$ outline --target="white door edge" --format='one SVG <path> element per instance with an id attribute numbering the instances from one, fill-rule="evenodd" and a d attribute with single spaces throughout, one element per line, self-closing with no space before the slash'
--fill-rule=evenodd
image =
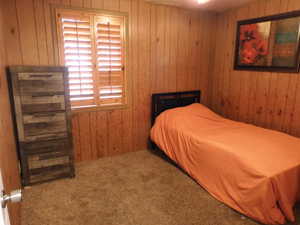
<path id="1" fill-rule="evenodd" d="M 7 206 L 4 208 L 2 208 L 1 203 L 0 201 L 0 225 L 11 225 L 10 222 L 9 214 Z M 4 187 L 3 179 L 1 169 L 0 172 L 0 194 L 4 193 L 5 188 Z"/>

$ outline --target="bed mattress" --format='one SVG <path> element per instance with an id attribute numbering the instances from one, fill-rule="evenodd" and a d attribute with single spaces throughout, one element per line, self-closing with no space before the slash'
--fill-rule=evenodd
<path id="1" fill-rule="evenodd" d="M 189 106 L 167 110 L 158 116 L 151 131 L 151 138 L 158 146 L 162 150 L 215 198 L 236 210 L 256 220 L 266 224 L 284 224 L 286 220 L 294 221 L 293 207 L 296 202 L 300 200 L 300 139 L 283 133 L 261 128 L 255 126 L 226 119 L 216 114 L 201 104 L 193 104 Z"/>

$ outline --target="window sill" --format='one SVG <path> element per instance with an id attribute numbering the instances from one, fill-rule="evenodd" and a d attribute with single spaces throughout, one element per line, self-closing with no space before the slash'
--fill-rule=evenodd
<path id="1" fill-rule="evenodd" d="M 71 109 L 72 116 L 73 115 L 80 113 L 88 112 L 103 111 L 110 111 L 119 110 L 123 110 L 128 108 L 128 104 L 124 105 L 115 105 L 101 106 L 97 106 L 83 107 L 75 108 Z"/>

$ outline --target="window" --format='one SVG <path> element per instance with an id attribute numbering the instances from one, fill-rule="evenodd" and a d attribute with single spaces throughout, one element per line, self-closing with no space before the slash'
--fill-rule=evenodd
<path id="1" fill-rule="evenodd" d="M 127 99 L 126 68 L 126 16 L 114 15 L 62 9 L 56 10 L 60 59 L 63 64 L 69 68 L 69 80 L 71 104 L 72 108 L 116 106 L 122 106 L 126 104 Z"/>

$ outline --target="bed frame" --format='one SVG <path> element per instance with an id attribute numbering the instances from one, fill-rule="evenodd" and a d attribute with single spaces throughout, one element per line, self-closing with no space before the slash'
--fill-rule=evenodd
<path id="1" fill-rule="evenodd" d="M 151 119 L 152 125 L 153 125 L 157 116 L 164 111 L 173 108 L 186 106 L 195 103 L 200 103 L 201 96 L 201 92 L 202 91 L 198 90 L 197 91 L 177 92 L 167 93 L 163 93 L 153 94 L 152 97 L 152 114 Z"/>
<path id="2" fill-rule="evenodd" d="M 195 103 L 200 103 L 201 96 L 201 92 L 202 91 L 198 90 L 196 91 L 178 92 L 153 94 L 152 97 L 152 113 L 151 117 L 152 127 L 154 124 L 155 120 L 158 115 L 166 110 L 178 107 L 182 107 Z M 178 168 L 182 171 L 185 172 L 174 162 L 160 149 L 158 147 L 153 141 L 149 139 L 150 143 L 150 148 L 155 151 L 152 152 L 157 155 L 158 155 Z"/>

